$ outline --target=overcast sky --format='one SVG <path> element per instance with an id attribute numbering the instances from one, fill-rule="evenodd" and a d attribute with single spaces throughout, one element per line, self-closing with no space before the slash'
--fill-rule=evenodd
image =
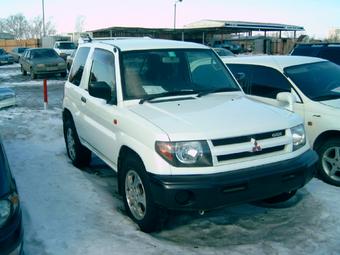
<path id="1" fill-rule="evenodd" d="M 189 23 L 203 19 L 209 19 L 262 22 L 282 23 L 292 25 L 304 26 L 307 35 L 318 37 L 327 37 L 330 29 L 340 28 L 340 0 L 232 0 L 184 0 L 177 4 L 177 27 L 182 27 Z M 114 26 L 169 27 L 173 27 L 174 6 L 175 0 L 93 0 L 89 1 L 85 0 L 45 0 L 45 13 L 46 19 L 51 19 L 59 33 L 64 32 L 70 32 L 74 31 L 76 20 L 78 16 L 85 16 L 85 30 L 90 30 L 107 27 Z M 23 13 L 28 19 L 42 14 L 41 0 L 0 0 L 0 18 L 4 18 L 17 13 Z"/>

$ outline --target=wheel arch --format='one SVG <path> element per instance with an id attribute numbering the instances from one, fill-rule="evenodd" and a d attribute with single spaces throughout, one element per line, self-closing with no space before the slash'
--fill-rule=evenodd
<path id="1" fill-rule="evenodd" d="M 313 149 L 316 150 L 326 141 L 332 138 L 340 138 L 340 131 L 336 130 L 330 130 L 322 133 L 316 138 L 313 145 Z"/>
<path id="2" fill-rule="evenodd" d="M 125 145 L 123 145 L 120 149 L 118 158 L 117 173 L 117 178 L 118 190 L 119 194 L 122 194 L 121 185 L 121 176 L 122 170 L 121 172 L 122 166 L 122 164 L 124 160 L 127 156 L 134 157 L 138 160 L 145 166 L 145 165 L 142 159 L 136 151 Z"/>

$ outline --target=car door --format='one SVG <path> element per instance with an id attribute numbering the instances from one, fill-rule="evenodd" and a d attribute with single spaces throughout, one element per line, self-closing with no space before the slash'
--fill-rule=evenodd
<path id="1" fill-rule="evenodd" d="M 293 107 L 294 112 L 298 113 L 303 119 L 305 114 L 303 104 L 301 99 L 297 92 L 295 91 L 290 82 L 282 73 L 275 69 L 270 67 L 258 65 L 234 64 L 227 65 L 236 77 L 240 76 L 244 77 L 239 82 L 245 93 L 255 100 L 259 101 L 279 107 L 286 108 L 287 104 L 276 99 L 277 94 L 281 92 L 287 92 L 291 93 L 295 96 L 296 100 Z"/>
<path id="2" fill-rule="evenodd" d="M 83 106 L 84 122 L 84 137 L 86 141 L 99 156 L 113 165 L 116 166 L 115 158 L 117 158 L 118 149 L 116 148 L 117 144 L 117 117 L 119 113 L 117 106 L 116 79 L 115 70 L 115 55 L 108 49 L 106 50 L 97 48 L 93 51 L 91 68 L 89 76 L 88 84 L 101 83 L 106 83 L 111 89 L 111 100 L 107 101 L 103 99 L 91 96 L 87 91 Z"/>
<path id="3" fill-rule="evenodd" d="M 84 136 L 84 129 L 85 131 L 84 122 L 84 115 L 82 111 L 85 103 L 83 102 L 88 93 L 85 89 L 87 89 L 87 76 L 84 72 L 88 56 L 90 52 L 90 47 L 81 47 L 78 51 L 73 65 L 70 71 L 68 80 L 65 85 L 65 90 L 67 90 L 67 97 L 66 99 L 72 102 L 73 111 L 73 118 L 79 138 L 82 140 Z"/>
<path id="4" fill-rule="evenodd" d="M 29 71 L 29 64 L 28 60 L 30 57 L 30 52 L 32 51 L 27 50 L 29 51 L 26 51 L 24 55 L 21 59 L 21 63 L 20 61 L 22 67 L 25 71 Z"/>

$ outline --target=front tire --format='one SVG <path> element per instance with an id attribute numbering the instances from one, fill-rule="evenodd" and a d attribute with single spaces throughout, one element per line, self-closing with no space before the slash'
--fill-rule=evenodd
<path id="1" fill-rule="evenodd" d="M 33 80 L 37 78 L 37 76 L 32 69 L 30 71 L 31 79 L 33 79 Z"/>
<path id="2" fill-rule="evenodd" d="M 340 186 L 340 138 L 331 139 L 326 141 L 319 147 L 316 150 L 319 155 L 318 170 L 318 174 L 321 179 L 327 183 L 337 186 Z"/>
<path id="3" fill-rule="evenodd" d="M 91 151 L 82 145 L 77 134 L 76 129 L 72 120 L 67 120 L 64 124 L 64 137 L 66 145 L 68 155 L 71 160 L 73 165 L 77 167 L 82 167 L 87 166 L 90 164 L 91 158 Z"/>
<path id="4" fill-rule="evenodd" d="M 148 178 L 143 164 L 140 160 L 135 157 L 130 157 L 128 156 L 123 159 L 121 172 L 122 170 L 121 180 L 120 178 L 121 183 L 123 199 L 126 210 L 130 218 L 139 225 L 140 229 L 144 232 L 149 233 L 154 231 L 159 228 L 160 220 L 160 210 L 158 206 L 154 204 L 151 195 L 151 190 Z"/>

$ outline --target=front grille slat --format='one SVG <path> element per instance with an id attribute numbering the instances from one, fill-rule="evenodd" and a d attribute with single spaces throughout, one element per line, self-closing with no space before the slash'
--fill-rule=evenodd
<path id="1" fill-rule="evenodd" d="M 256 140 L 261 140 L 273 138 L 280 137 L 285 135 L 285 130 L 277 130 L 279 131 L 275 131 L 257 134 L 243 136 L 237 137 L 220 139 L 216 139 L 212 140 L 212 144 L 215 146 L 221 146 L 239 143 L 249 142 L 252 138 Z"/>
<path id="2" fill-rule="evenodd" d="M 245 152 L 231 154 L 225 155 L 216 156 L 218 161 L 223 161 L 235 159 L 249 157 L 258 156 L 258 155 L 270 153 L 279 151 L 283 150 L 285 146 L 284 145 L 280 145 L 282 146 L 278 146 L 269 148 L 262 149 L 261 151 L 251 152 Z"/>

